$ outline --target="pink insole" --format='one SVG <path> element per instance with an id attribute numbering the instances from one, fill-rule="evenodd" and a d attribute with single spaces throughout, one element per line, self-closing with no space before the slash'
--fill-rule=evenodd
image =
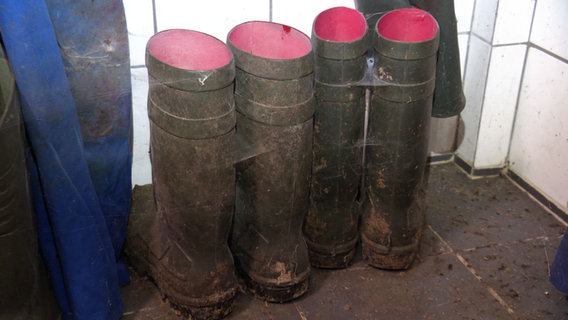
<path id="1" fill-rule="evenodd" d="M 337 42 L 346 42 L 361 39 L 365 34 L 367 25 L 364 16 L 356 10 L 344 7 L 335 7 L 321 12 L 317 17 L 314 23 L 314 31 L 316 35 L 322 39 Z"/>
<path id="2" fill-rule="evenodd" d="M 250 21 L 237 26 L 229 33 L 229 40 L 238 48 L 253 55 L 265 58 L 282 60 L 299 58 L 308 54 L 311 50 L 311 45 L 310 40 L 306 35 L 295 29 L 288 26 L 276 23 L 259 21 Z"/>
<path id="3" fill-rule="evenodd" d="M 159 60 L 167 64 L 177 68 L 189 70 L 210 70 L 222 67 L 230 63 L 231 57 L 231 53 L 224 43 L 217 39 L 209 35 L 196 31 L 180 29 L 174 29 L 161 32 L 153 36 L 148 44 L 149 53 Z"/>
<path id="4" fill-rule="evenodd" d="M 377 27 L 377 31 L 381 36 L 390 40 L 405 42 L 419 42 L 429 40 L 435 37 L 438 30 L 438 25 L 435 19 L 428 13 L 422 10 L 414 8 L 405 8 L 391 11 L 380 18 Z"/>

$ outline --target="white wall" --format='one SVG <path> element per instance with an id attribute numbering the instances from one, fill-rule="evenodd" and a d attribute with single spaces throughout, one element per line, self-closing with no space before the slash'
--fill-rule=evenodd
<path id="1" fill-rule="evenodd" d="M 461 116 L 465 125 L 464 139 L 455 153 L 475 170 L 491 168 L 508 168 L 516 175 L 533 187 L 563 211 L 568 211 L 568 113 L 568 38 L 565 33 L 568 28 L 568 0 L 475 0 L 464 79 L 464 90 L 467 101 L 466 107 Z"/>
<path id="2" fill-rule="evenodd" d="M 515 117 L 522 72 L 527 48 L 535 0 L 476 0 L 474 8 L 469 44 L 468 59 L 465 67 L 464 88 L 467 102 L 462 118 L 465 124 L 465 133 L 463 142 L 457 150 L 457 155 L 476 169 L 506 167 L 512 130 Z"/>
<path id="3" fill-rule="evenodd" d="M 568 0 L 537 0 L 525 67 L 522 79 L 516 118 L 512 136 L 509 157 L 510 169 L 546 196 L 564 212 L 568 212 L 568 37 L 565 32 L 568 28 Z"/>

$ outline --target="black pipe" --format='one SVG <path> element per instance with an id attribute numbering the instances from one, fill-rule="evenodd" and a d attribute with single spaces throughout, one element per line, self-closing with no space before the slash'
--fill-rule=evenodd
<path id="1" fill-rule="evenodd" d="M 454 0 L 409 0 L 412 5 L 429 12 L 437 21 L 440 27 L 439 40 L 439 45 L 436 74 L 436 88 L 434 94 L 432 112 L 432 117 L 443 118 L 459 115 L 465 106 L 465 97 L 463 91 L 461 76 L 461 70 L 459 49 L 457 31 L 457 22 L 454 7 Z"/>

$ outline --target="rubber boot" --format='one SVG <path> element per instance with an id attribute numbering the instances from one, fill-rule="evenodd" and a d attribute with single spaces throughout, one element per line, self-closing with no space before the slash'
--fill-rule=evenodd
<path id="1" fill-rule="evenodd" d="M 346 268 L 354 257 L 359 236 L 358 226 L 360 205 L 358 200 L 362 169 L 362 151 L 364 131 L 365 91 L 364 87 L 354 84 L 364 77 L 368 47 L 367 24 L 362 14 L 356 10 L 344 7 L 336 7 L 321 12 L 315 19 L 312 30 L 312 41 L 315 59 L 316 107 L 314 118 L 314 136 L 310 207 L 304 225 L 304 233 L 308 246 L 312 266 L 322 268 Z"/>
<path id="2" fill-rule="evenodd" d="M 415 258 L 419 248 L 424 218 L 424 170 L 426 162 L 433 93 L 435 81 L 436 59 L 436 51 L 438 47 L 438 26 L 435 19 L 427 12 L 413 8 L 405 8 L 391 11 L 379 19 L 376 29 L 377 39 L 375 47 L 375 72 L 382 84 L 373 88 L 369 118 L 369 129 L 366 143 L 365 184 L 365 201 L 363 207 L 361 226 L 362 250 L 363 258 L 372 266 L 385 269 L 405 269 L 410 267 Z"/>
<path id="3" fill-rule="evenodd" d="M 256 21 L 239 24 L 229 32 L 227 43 L 235 57 L 237 70 L 235 88 L 235 97 L 237 112 L 237 148 L 241 153 L 237 168 L 235 219 L 231 237 L 231 245 L 245 289 L 260 299 L 271 302 L 285 302 L 296 298 L 307 292 L 310 269 L 308 252 L 302 233 L 302 225 L 309 203 L 313 117 L 315 101 L 313 94 L 313 57 L 309 37 L 290 27 L 275 23 Z"/>
<path id="4" fill-rule="evenodd" d="M 155 34 L 148 42 L 146 60 L 150 81 L 148 100 L 148 111 L 150 122 L 153 193 L 155 200 L 155 213 L 132 212 L 127 251 L 134 266 L 154 280 L 163 295 L 172 306 L 195 319 L 217 319 L 225 317 L 231 310 L 237 284 L 234 272 L 234 262 L 228 246 L 228 240 L 233 212 L 235 175 L 234 163 L 235 133 L 235 118 L 233 92 L 235 69 L 231 53 L 222 42 L 206 34 L 188 30 L 172 29 Z"/>

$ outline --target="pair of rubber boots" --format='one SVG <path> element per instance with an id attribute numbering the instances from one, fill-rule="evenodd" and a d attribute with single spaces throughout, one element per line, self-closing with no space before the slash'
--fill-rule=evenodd
<path id="1" fill-rule="evenodd" d="M 413 263 L 419 249 L 424 215 L 425 180 L 424 173 L 427 156 L 430 116 L 455 116 L 464 106 L 459 66 L 438 51 L 439 35 L 445 35 L 442 40 L 454 45 L 451 59 L 459 58 L 456 39 L 446 39 L 452 32 L 439 33 L 439 22 L 427 12 L 412 7 L 405 1 L 393 2 L 359 1 L 357 6 L 365 15 L 349 8 L 339 7 L 324 11 L 315 19 L 312 32 L 315 56 L 316 99 L 311 205 L 304 226 L 312 265 L 323 268 L 344 268 L 352 262 L 360 235 L 364 259 L 372 266 L 387 269 L 406 269 Z M 442 26 L 456 30 L 452 4 L 449 9 L 444 9 L 445 22 Z M 452 66 L 453 73 L 436 77 L 436 72 Z M 457 76 L 459 86 L 453 85 Z"/>
<path id="2" fill-rule="evenodd" d="M 218 40 L 198 32 L 187 30 L 168 30 L 154 35 L 148 44 L 146 60 L 149 76 L 148 112 L 150 120 L 153 187 L 135 188 L 126 250 L 132 264 L 141 273 L 151 277 L 172 306 L 195 319 L 223 318 L 231 311 L 233 298 L 237 290 L 236 268 L 245 289 L 261 299 L 273 302 L 285 302 L 302 295 L 308 288 L 310 269 L 307 248 L 302 236 L 301 227 L 308 202 L 313 109 L 315 102 L 313 95 L 313 59 L 309 38 L 292 28 L 274 23 L 255 21 L 238 25 L 229 34 L 226 46 Z M 292 46 L 292 55 L 281 59 Z"/>

